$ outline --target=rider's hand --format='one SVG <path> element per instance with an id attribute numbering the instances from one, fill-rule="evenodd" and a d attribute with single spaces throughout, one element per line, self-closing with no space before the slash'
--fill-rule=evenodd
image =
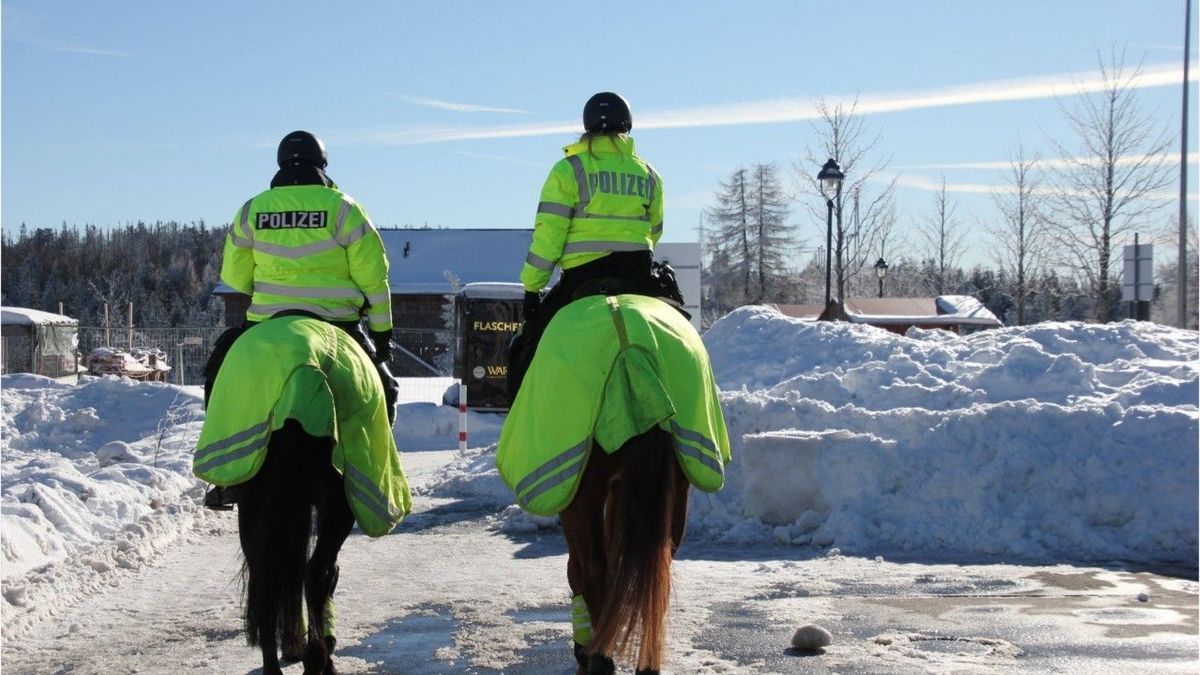
<path id="1" fill-rule="evenodd" d="M 540 306 L 541 301 L 540 294 L 536 292 L 525 291 L 522 309 L 523 320 L 530 321 L 535 316 Z"/>
<path id="2" fill-rule="evenodd" d="M 377 363 L 386 363 L 390 361 L 391 357 L 391 331 L 371 331 L 370 336 L 375 349 L 375 359 Z"/>

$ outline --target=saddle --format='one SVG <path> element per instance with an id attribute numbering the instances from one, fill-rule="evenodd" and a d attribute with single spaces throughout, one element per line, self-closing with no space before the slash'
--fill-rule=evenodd
<path id="1" fill-rule="evenodd" d="M 649 275 L 641 280 L 634 280 L 613 276 L 605 276 L 583 281 L 568 298 L 558 299 L 552 292 L 544 300 L 536 317 L 525 323 L 521 330 L 510 340 L 508 357 L 507 380 L 510 397 L 514 400 L 535 353 L 542 334 L 557 311 L 567 304 L 586 297 L 598 295 L 609 296 L 631 294 L 658 298 L 673 307 L 690 321 L 691 315 L 683 309 L 684 301 L 674 270 L 668 263 L 656 260 L 651 263 Z"/>

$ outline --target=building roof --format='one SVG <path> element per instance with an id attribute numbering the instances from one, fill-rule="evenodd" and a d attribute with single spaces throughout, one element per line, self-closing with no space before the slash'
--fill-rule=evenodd
<path id="1" fill-rule="evenodd" d="M 1002 325 L 998 318 L 980 302 L 971 296 L 947 295 L 934 298 L 849 298 L 844 303 L 846 318 L 850 322 L 880 326 L 887 325 L 907 325 L 938 326 L 965 325 L 998 327 Z M 824 310 L 822 305 L 772 305 L 776 310 L 785 315 L 806 320 L 817 320 Z"/>
<path id="2" fill-rule="evenodd" d="M 65 325 L 78 326 L 78 320 L 67 316 L 33 309 L 7 306 L 0 308 L 0 324 L 7 325 Z"/>

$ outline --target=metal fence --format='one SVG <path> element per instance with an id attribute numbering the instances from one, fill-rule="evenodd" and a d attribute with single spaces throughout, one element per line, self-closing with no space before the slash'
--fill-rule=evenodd
<path id="1" fill-rule="evenodd" d="M 109 328 L 88 326 L 78 328 L 79 352 L 84 356 L 80 360 L 82 366 L 86 361 L 86 356 L 99 346 L 121 349 L 161 350 L 166 356 L 166 361 L 172 367 L 166 379 L 170 383 L 184 385 L 203 385 L 203 369 L 217 339 L 226 328 L 218 327 L 132 328 Z M 393 350 L 392 371 L 397 377 L 416 378 L 444 378 L 452 375 L 453 356 L 457 341 L 451 330 L 395 328 L 393 332 L 393 342 L 397 348 Z M 16 357 L 21 351 L 21 345 L 14 343 L 6 335 L 2 349 L 6 363 L 10 352 Z"/>
<path id="2" fill-rule="evenodd" d="M 161 350 L 166 356 L 166 361 L 172 367 L 166 378 L 169 383 L 184 385 L 203 385 L 203 369 L 216 339 L 226 329 L 218 327 L 128 328 L 88 327 L 78 328 L 79 350 L 85 357 L 98 347 L 109 347 L 125 349 Z"/>
<path id="3" fill-rule="evenodd" d="M 54 378 L 74 375 L 76 362 L 74 354 L 48 354 L 40 351 L 35 338 L 30 335 L 8 335 L 0 338 L 0 373 L 14 373 L 29 372 Z"/>

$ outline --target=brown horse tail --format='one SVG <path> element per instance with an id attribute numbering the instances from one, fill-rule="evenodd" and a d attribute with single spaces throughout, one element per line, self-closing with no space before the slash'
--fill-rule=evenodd
<path id="1" fill-rule="evenodd" d="M 254 500 L 254 505 L 239 505 L 239 517 L 241 533 L 245 555 L 243 574 L 245 581 L 245 625 L 247 642 L 256 647 L 261 641 L 260 627 L 272 626 L 277 632 L 284 627 L 299 627 L 302 623 L 302 596 L 312 525 L 312 490 L 308 483 L 312 481 L 310 470 L 303 461 L 310 453 L 303 441 L 311 439 L 294 420 L 287 420 L 283 428 L 273 433 L 264 464 L 245 490 L 244 499 Z M 249 508 L 253 509 L 253 518 L 242 521 Z"/>
<path id="2" fill-rule="evenodd" d="M 623 454 L 623 466 L 610 495 L 608 512 L 605 516 L 608 586 L 605 605 L 593 625 L 598 627 L 589 651 L 596 654 L 630 655 L 636 632 L 641 634 L 637 652 L 637 668 L 659 669 L 666 640 L 666 618 L 670 596 L 673 520 L 676 489 L 686 489 L 686 483 L 678 480 L 679 467 L 670 435 L 656 427 L 630 440 L 619 452 Z"/>

